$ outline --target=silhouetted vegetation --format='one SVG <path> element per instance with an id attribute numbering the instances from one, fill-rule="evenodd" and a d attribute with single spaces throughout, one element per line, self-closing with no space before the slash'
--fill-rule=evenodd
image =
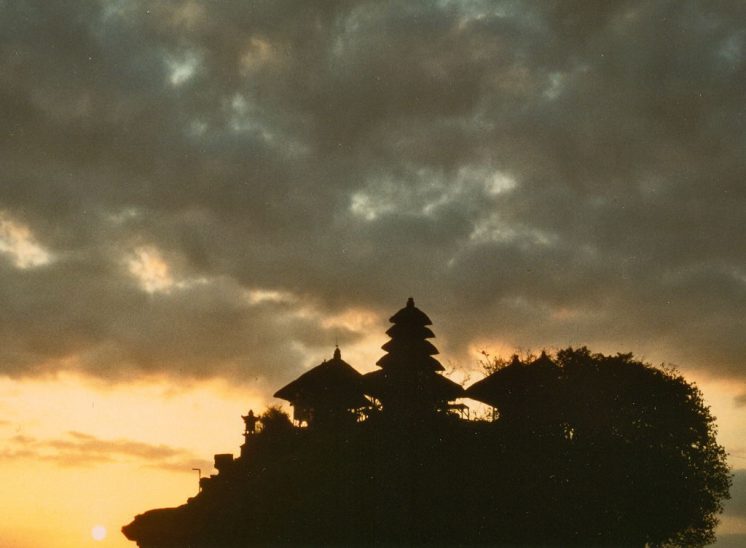
<path id="1" fill-rule="evenodd" d="M 435 378 L 434 347 L 420 342 L 433 334 L 419 325 L 412 343 L 399 343 L 402 327 L 395 327 L 395 342 L 386 344 L 394 357 L 384 360 L 384 374 L 391 367 L 393 379 L 405 378 L 410 398 L 425 394 L 427 405 L 405 405 L 398 392 L 376 385 L 384 404 L 366 409 L 350 408 L 351 397 L 334 408 L 346 410 L 351 420 L 311 422 L 307 428 L 294 427 L 285 413 L 273 407 L 261 416 L 262 427 L 258 434 L 248 434 L 240 459 L 221 463 L 220 473 L 203 481 L 201 492 L 182 507 L 148 512 L 123 529 L 126 535 L 143 546 L 345 545 L 702 546 L 714 540 L 714 528 L 731 483 L 724 449 L 717 444 L 715 423 L 698 390 L 674 370 L 655 367 L 635 360 L 630 353 L 607 356 L 573 348 L 525 360 L 490 360 L 490 376 L 470 386 L 465 395 L 496 407 L 495 420 L 465 420 L 448 412 L 447 397 Z M 423 365 L 407 378 L 400 356 L 406 354 Z M 303 398 L 304 411 L 314 412 L 310 400 Z"/>
<path id="2" fill-rule="evenodd" d="M 544 518 L 562 524 L 563 533 L 581 543 L 608 544 L 698 546 L 714 542 L 714 528 L 731 484 L 724 449 L 716 443 L 716 426 L 699 390 L 673 369 L 656 368 L 633 359 L 631 353 L 606 356 L 572 348 L 559 351 L 553 361 L 543 356 L 526 366 L 516 359 L 509 364 L 493 362 L 494 372 L 483 383 L 496 380 L 492 401 L 500 411 L 500 418 L 494 424 L 513 451 L 519 451 L 526 459 L 510 464 L 529 478 L 542 478 L 529 498 L 538 497 L 557 501 Z M 478 391 L 476 384 L 467 393 Z M 554 537 L 545 533 L 546 542 Z"/>
<path id="3" fill-rule="evenodd" d="M 292 423 L 288 415 L 278 406 L 270 406 L 260 417 L 260 421 L 262 425 L 262 432 L 265 436 L 282 435 L 292 431 L 293 427 Z"/>
<path id="4" fill-rule="evenodd" d="M 712 542 L 716 517 L 730 485 L 724 450 L 715 441 L 715 424 L 697 389 L 675 372 L 639 363 L 630 355 L 602 356 L 584 349 L 563 349 L 550 362 L 525 364 L 515 361 L 494 373 L 502 376 L 502 393 L 496 396 L 500 417 L 495 421 L 465 421 L 443 412 L 413 423 L 390 420 L 383 413 L 363 423 L 341 424 L 330 430 L 293 428 L 287 415 L 273 407 L 262 415 L 263 428 L 250 459 L 234 461 L 232 468 L 215 477 L 199 495 L 164 519 L 163 511 L 140 523 L 143 528 L 151 520 L 165 535 L 149 546 L 220 546 L 255 544 L 479 544 L 558 545 L 699 546 Z"/>

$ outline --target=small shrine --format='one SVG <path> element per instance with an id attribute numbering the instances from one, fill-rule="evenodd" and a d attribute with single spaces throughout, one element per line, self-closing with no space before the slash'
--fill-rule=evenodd
<path id="1" fill-rule="evenodd" d="M 293 408 L 293 420 L 299 425 L 304 423 L 309 426 L 329 424 L 336 424 L 342 421 L 354 421 L 358 412 L 371 404 L 364 394 L 361 374 L 341 358 L 341 351 L 337 346 L 331 360 L 325 360 L 276 392 L 274 396 L 288 401 Z"/>
<path id="2" fill-rule="evenodd" d="M 559 369 L 543 350 L 541 355 L 528 363 L 523 362 L 515 354 L 510 363 L 469 387 L 465 392 L 466 397 L 488 404 L 493 408 L 493 417 L 498 414 L 502 420 L 520 416 L 523 422 L 531 422 L 536 410 L 545 409 L 551 406 L 557 388 L 552 381 L 557 379 Z"/>

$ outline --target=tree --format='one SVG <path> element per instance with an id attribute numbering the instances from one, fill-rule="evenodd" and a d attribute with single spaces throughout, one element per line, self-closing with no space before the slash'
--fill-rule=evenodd
<path id="1" fill-rule="evenodd" d="M 672 545 L 701 546 L 715 541 L 714 531 L 723 500 L 727 498 L 731 481 L 724 448 L 717 443 L 715 419 L 704 402 L 701 391 L 672 368 L 655 367 L 635 360 L 631 354 L 608 356 L 593 354 L 586 348 L 559 351 L 556 360 L 562 371 L 562 419 L 571 428 L 573 452 L 585 456 L 584 470 L 573 470 L 573 474 L 586 473 L 585 481 L 590 482 L 599 497 L 599 484 L 606 487 L 604 510 L 607 518 L 599 522 L 608 529 L 655 546 Z M 592 507 L 595 501 L 590 499 L 586 508 Z M 598 455 L 596 462 L 590 460 L 591 455 Z M 599 511 L 590 512 L 597 520 Z"/>
<path id="2" fill-rule="evenodd" d="M 283 411 L 280 406 L 269 406 L 264 413 L 260 416 L 259 420 L 262 424 L 262 428 L 261 432 L 267 436 L 280 434 L 292 431 L 293 427 L 292 422 L 288 414 Z"/>
<path id="3" fill-rule="evenodd" d="M 543 478 L 527 496 L 527 505 L 538 499 L 551 502 L 536 520 L 561 518 L 566 542 L 661 546 L 670 545 L 702 546 L 714 541 L 714 530 L 731 482 L 724 448 L 717 443 L 715 422 L 696 385 L 687 382 L 675 369 L 652 366 L 634 359 L 631 354 L 597 355 L 584 348 L 560 350 L 552 359 L 545 355 L 526 364 L 515 357 L 512 362 L 494 359 L 486 363 L 492 374 L 467 390 L 471 396 L 497 407 L 500 418 L 495 424 L 506 444 L 521 451 L 521 461 L 513 465 L 530 477 Z"/>

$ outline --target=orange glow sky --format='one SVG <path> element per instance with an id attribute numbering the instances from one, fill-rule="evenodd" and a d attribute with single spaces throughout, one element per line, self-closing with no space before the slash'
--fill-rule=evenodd
<path id="1" fill-rule="evenodd" d="M 599 353 L 631 352 L 644 361 L 673 364 L 699 385 L 717 420 L 737 481 L 720 530 L 722 547 L 746 540 L 746 197 L 746 116 L 746 4 L 670 3 L 662 0 L 533 2 L 467 0 L 430 2 L 234 2 L 117 0 L 0 2 L 0 516 L 0 546 L 27 547 L 129 546 L 118 529 L 144 510 L 182 503 L 197 490 L 196 466 L 209 473 L 213 453 L 239 452 L 243 413 L 275 403 L 270 394 L 341 347 L 344 359 L 364 373 L 381 357 L 388 317 L 411 296 L 432 319 L 441 361 L 452 378 L 467 384 L 478 379 L 480 350 L 502 355 L 585 345 Z M 107 528 L 104 540 L 92 538 L 96 525 Z"/>
<path id="2" fill-rule="evenodd" d="M 89 379 L 67 374 L 54 378 L 31 381 L 0 381 L 0 400 L 5 420 L 0 426 L 5 448 L 2 454 L 0 508 L 7 518 L 0 527 L 0 536 L 9 546 L 28 547 L 133 546 L 118 531 L 137 514 L 151 508 L 180 505 L 197 492 L 197 474 L 190 469 L 200 467 L 206 475 L 212 472 L 212 453 L 231 452 L 237 455 L 242 440 L 240 415 L 250 407 L 260 409 L 267 403 L 276 403 L 248 388 L 236 389 L 214 381 L 178 387 L 167 380 L 127 384 L 108 389 Z M 729 403 L 742 388 L 721 381 L 707 380 L 699 382 L 720 424 L 720 441 L 730 449 L 730 461 L 735 468 L 746 464 L 746 424 L 741 413 Z M 729 533 L 746 533 L 746 519 L 726 515 L 720 530 Z M 95 525 L 103 525 L 108 531 L 103 541 L 95 541 L 90 532 Z M 357 353 L 345 353 L 345 358 L 356 364 Z M 474 367 L 470 379 L 481 378 Z"/>

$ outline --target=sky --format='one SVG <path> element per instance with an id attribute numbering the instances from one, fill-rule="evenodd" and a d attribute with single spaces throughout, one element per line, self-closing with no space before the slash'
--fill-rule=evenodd
<path id="1" fill-rule="evenodd" d="M 411 297 L 431 317 L 441 360 L 454 380 L 478 380 L 480 351 L 498 355 L 584 345 L 601 353 L 631 352 L 648 362 L 672 364 L 701 388 L 717 420 L 736 477 L 717 545 L 746 543 L 746 7 L 742 2 L 642 1 L 272 1 L 0 0 L 0 482 L 0 544 L 16 547 L 131 546 L 117 530 L 147 508 L 178 505 L 197 492 L 197 473 L 210 474 L 212 453 L 239 452 L 242 413 L 280 402 L 270 397 L 275 390 L 341 348 L 344 359 L 363 372 L 374 369 L 390 316 Z"/>

